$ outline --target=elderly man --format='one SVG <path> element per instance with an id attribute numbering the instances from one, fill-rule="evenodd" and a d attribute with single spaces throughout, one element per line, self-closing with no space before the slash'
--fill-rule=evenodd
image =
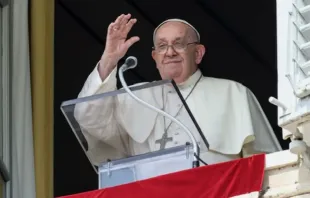
<path id="1" fill-rule="evenodd" d="M 178 19 L 171 19 L 163 22 L 155 29 L 153 37 L 154 47 L 152 54 L 162 79 L 174 79 L 179 89 L 210 145 L 209 151 L 203 143 L 199 133 L 194 134 L 200 145 L 200 156 L 202 160 L 209 164 L 217 163 L 235 159 L 259 152 L 273 152 L 281 149 L 265 116 L 254 95 L 244 86 L 236 82 L 228 80 L 204 77 L 198 67 L 205 53 L 205 48 L 200 42 L 200 36 L 197 30 L 186 21 Z M 79 124 L 88 143 L 88 154 L 94 164 L 98 164 L 109 158 L 117 158 L 149 152 L 185 144 L 189 139 L 185 133 L 178 133 L 176 125 L 163 121 L 157 112 L 152 111 L 137 103 L 129 102 L 133 99 L 128 96 L 117 96 L 119 97 L 86 103 L 79 103 L 75 109 L 75 117 Z M 116 67 L 119 61 L 133 44 L 139 41 L 139 37 L 126 38 L 128 33 L 136 22 L 136 19 L 131 19 L 131 14 L 119 16 L 108 28 L 105 50 L 98 64 L 88 78 L 78 97 L 83 97 L 104 92 L 116 90 Z M 185 114 L 184 106 L 174 99 L 177 93 L 173 92 L 169 86 L 164 89 L 153 93 L 149 89 L 139 96 L 148 101 L 157 100 L 162 100 L 162 108 L 180 120 Z M 170 137 L 169 141 L 163 146 L 158 143 L 163 136 Z M 193 131 L 194 126 L 188 125 Z"/>

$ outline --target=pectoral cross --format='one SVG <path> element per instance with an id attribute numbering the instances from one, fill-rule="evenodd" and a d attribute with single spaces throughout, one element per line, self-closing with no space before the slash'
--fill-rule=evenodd
<path id="1" fill-rule="evenodd" d="M 160 145 L 160 149 L 164 149 L 167 142 L 171 141 L 174 139 L 172 137 L 168 137 L 168 136 L 167 132 L 165 132 L 162 137 L 162 138 L 155 141 L 156 145 L 157 144 L 159 143 Z"/>

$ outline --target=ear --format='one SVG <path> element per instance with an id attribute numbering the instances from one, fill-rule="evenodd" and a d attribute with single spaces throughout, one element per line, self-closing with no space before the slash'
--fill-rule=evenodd
<path id="1" fill-rule="evenodd" d="M 196 53 L 195 62 L 196 64 L 200 64 L 200 62 L 201 62 L 206 50 L 204 46 L 205 45 L 200 44 L 198 45 L 196 45 Z"/>
<path id="2" fill-rule="evenodd" d="M 153 49 L 152 52 L 152 57 L 156 62 L 156 53 Z"/>

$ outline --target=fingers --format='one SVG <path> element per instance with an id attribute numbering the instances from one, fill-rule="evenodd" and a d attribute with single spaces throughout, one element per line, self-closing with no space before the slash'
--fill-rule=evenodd
<path id="1" fill-rule="evenodd" d="M 128 49 L 135 43 L 140 40 L 140 38 L 136 36 L 134 37 L 132 37 L 125 42 L 125 44 L 124 44 L 127 49 Z"/>
<path id="2" fill-rule="evenodd" d="M 113 28 L 118 30 L 119 28 L 120 30 L 121 22 L 124 20 L 122 19 L 126 16 L 123 14 L 118 17 L 117 18 L 114 23 Z"/>
<path id="3" fill-rule="evenodd" d="M 114 24 L 115 23 L 111 23 L 108 27 L 108 35 L 112 33 L 113 32 Z"/>
<path id="4" fill-rule="evenodd" d="M 114 22 L 110 23 L 110 25 L 108 27 L 108 34 L 110 34 L 114 31 L 117 31 L 120 27 L 120 23 L 123 19 L 125 15 L 123 14 L 117 17 L 117 18 Z"/>
<path id="5" fill-rule="evenodd" d="M 131 16 L 131 14 L 126 14 L 128 15 L 124 15 L 121 19 L 120 24 L 120 29 L 124 29 L 125 28 L 127 23 Z"/>
<path id="6" fill-rule="evenodd" d="M 129 21 L 126 25 L 125 29 L 126 33 L 128 33 L 136 22 L 137 22 L 137 19 L 133 19 L 129 20 Z"/>
<path id="7" fill-rule="evenodd" d="M 111 32 L 119 31 L 123 32 L 127 34 L 131 29 L 134 24 L 135 24 L 137 20 L 135 19 L 130 19 L 131 15 L 132 14 L 129 14 L 125 15 L 123 14 L 118 17 L 117 18 L 114 22 L 109 25 L 108 29 L 108 33 L 113 33 Z"/>

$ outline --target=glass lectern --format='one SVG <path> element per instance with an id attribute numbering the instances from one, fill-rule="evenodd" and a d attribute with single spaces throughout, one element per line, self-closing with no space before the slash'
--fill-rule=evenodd
<path id="1" fill-rule="evenodd" d="M 140 103 L 132 97 L 123 89 L 112 91 L 102 90 L 89 96 L 72 100 L 66 101 L 61 104 L 61 110 L 94 169 L 98 174 L 99 184 L 99 188 L 111 187 L 157 176 L 188 169 L 193 168 L 193 163 L 199 154 L 199 149 L 194 150 L 198 144 L 188 137 L 186 141 L 180 142 L 174 140 L 169 136 L 188 135 L 184 127 L 185 127 L 192 133 L 195 140 L 201 140 L 201 132 L 199 127 L 188 107 L 180 91 L 172 80 L 163 80 L 150 83 L 142 83 L 129 88 L 135 96 L 156 108 L 166 112 L 173 116 L 179 122 L 183 124 L 183 126 Z M 157 134 L 164 134 L 167 136 L 159 137 Z M 169 130 L 161 126 L 168 126 Z M 202 143 L 207 141 L 202 138 Z M 163 143 L 166 147 L 161 147 Z M 166 98 L 169 94 L 169 100 Z"/>

